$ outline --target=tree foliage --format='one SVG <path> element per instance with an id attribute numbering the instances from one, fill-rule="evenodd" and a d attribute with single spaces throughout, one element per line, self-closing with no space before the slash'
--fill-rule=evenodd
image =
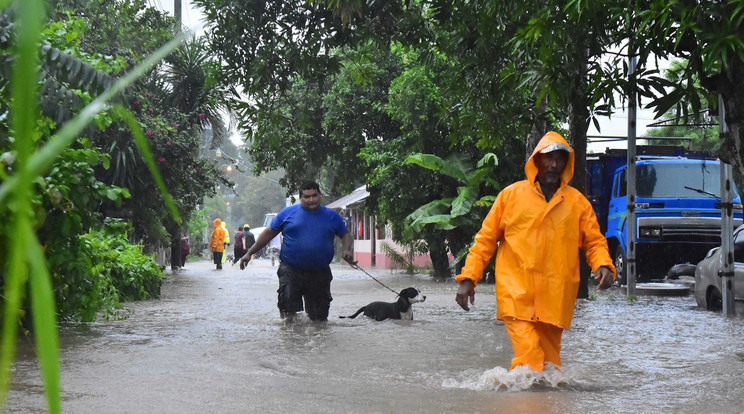
<path id="1" fill-rule="evenodd" d="M 8 110 L 9 117 L 0 117 L 0 122 L 4 127 L 2 132 L 3 167 L 0 171 L 0 213 L 3 217 L 0 235 L 5 248 L 0 250 L 4 285 L 2 297 L 3 305 L 2 345 L 0 355 L 0 406 L 5 403 L 17 341 L 18 321 L 26 299 L 30 302 L 34 336 L 50 412 L 59 413 L 61 409 L 56 308 L 52 280 L 42 246 L 36 232 L 44 222 L 44 215 L 37 210 L 41 192 L 38 186 L 66 150 L 73 147 L 84 127 L 94 119 L 118 93 L 177 45 L 177 39 L 169 42 L 109 88 L 96 98 L 71 120 L 52 133 L 54 125 L 40 113 L 38 97 L 40 66 L 38 52 L 43 40 L 43 9 L 41 0 L 30 0 L 16 3 L 18 13 L 10 53 L 12 69 L 10 78 L 0 81 L 10 89 L 0 88 L 0 101 Z M 148 146 L 130 113 L 118 107 L 113 113 L 125 118 L 134 132 L 137 146 L 145 157 L 151 157 Z M 158 184 L 163 183 L 156 169 L 149 169 Z M 164 192 L 165 202 L 172 208 L 172 202 Z M 79 163 L 85 169 L 90 163 Z"/>
<path id="2" fill-rule="evenodd" d="M 217 64 L 210 56 L 202 41 L 192 38 L 149 72 L 146 77 L 128 90 L 125 103 L 135 115 L 148 140 L 158 167 L 182 217 L 186 220 L 204 197 L 213 194 L 217 182 L 228 183 L 211 162 L 199 156 L 201 147 L 215 147 L 226 133 L 220 109 L 224 109 L 224 97 L 232 92 L 217 81 L 215 76 Z M 174 20 L 163 13 L 146 6 L 144 1 L 94 1 L 58 0 L 55 15 L 61 19 L 50 23 L 58 38 L 57 45 L 86 60 L 114 61 L 116 65 L 102 68 L 113 74 L 127 71 L 143 56 L 174 37 Z M 96 175 L 105 183 L 127 188 L 133 197 L 119 206 L 108 203 L 100 206 L 101 213 L 132 219 L 134 240 L 143 240 L 150 248 L 159 244 L 176 243 L 180 238 L 181 231 L 176 223 L 170 220 L 151 177 L 140 173 L 145 166 L 133 142 L 133 137 L 126 123 L 118 121 L 98 125 L 100 130 L 91 132 L 91 140 L 111 157 L 111 165 L 109 169 L 97 168 Z M 216 141 L 204 142 L 204 127 L 211 127 Z"/>
<path id="3" fill-rule="evenodd" d="M 457 198 L 457 180 L 405 165 L 404 160 L 413 153 L 431 154 L 446 162 L 461 162 L 473 168 L 486 152 L 494 152 L 500 161 L 498 185 L 479 185 L 480 198 L 498 190 L 505 180 L 522 177 L 522 165 L 538 138 L 548 130 L 565 128 L 577 154 L 575 185 L 583 189 L 583 164 L 588 126 L 596 116 L 608 114 L 630 96 L 655 108 L 659 116 L 674 107 L 681 117 L 715 104 L 715 92 L 723 95 L 730 132 L 722 137 L 727 157 L 743 170 L 744 93 L 742 8 L 738 1 L 704 2 L 675 2 L 648 0 L 642 2 L 558 0 L 452 2 L 447 0 L 371 2 L 349 1 L 322 1 L 238 2 L 227 0 L 201 3 L 214 27 L 210 43 L 225 54 L 225 76 L 242 85 L 251 100 L 240 105 L 243 121 L 263 150 L 257 156 L 258 168 L 288 167 L 286 177 L 298 177 L 302 158 L 307 160 L 308 175 L 321 175 L 334 178 L 333 170 L 343 171 L 346 180 L 356 180 L 364 173 L 370 189 L 370 207 L 395 224 L 423 204 Z M 691 62 L 673 79 L 662 78 L 653 64 L 657 58 L 681 57 Z M 367 164 L 361 170 L 342 169 L 358 153 Z M 311 149 L 333 152 L 335 164 L 325 164 Z M 638 68 L 630 74 L 627 60 L 630 54 L 638 57 Z M 384 64 L 381 58 L 391 52 L 400 59 L 393 65 Z M 295 158 L 281 154 L 286 148 L 301 155 Z M 382 69 L 398 66 L 393 74 Z"/>

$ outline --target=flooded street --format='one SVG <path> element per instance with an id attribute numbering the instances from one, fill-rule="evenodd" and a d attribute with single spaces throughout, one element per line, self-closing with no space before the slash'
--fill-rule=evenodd
<path id="1" fill-rule="evenodd" d="M 334 266 L 333 298 L 328 324 L 315 324 L 303 319 L 292 325 L 283 325 L 276 307 L 276 270 L 268 261 L 256 260 L 244 271 L 228 266 L 218 273 L 208 261 L 192 263 L 163 282 L 162 299 L 125 305 L 126 319 L 98 321 L 87 328 L 63 327 L 61 333 L 62 405 L 64 413 L 331 413 L 417 413 L 450 412 L 485 413 L 653 413 L 744 412 L 744 320 L 697 309 L 693 297 L 669 298 L 641 297 L 635 302 L 627 302 L 618 288 L 599 293 L 596 301 L 579 300 L 571 331 L 563 333 L 563 370 L 534 383 L 534 377 L 519 371 L 507 372 L 512 355 L 511 345 L 502 323 L 496 321 L 493 285 L 478 286 L 475 305 L 467 314 L 455 304 L 456 282 L 436 283 L 425 275 L 409 276 L 373 270 L 373 274 L 396 291 L 412 285 L 428 297 L 425 302 L 414 305 L 414 321 L 374 321 L 366 318 L 338 319 L 375 300 L 394 301 L 394 295 L 358 270 L 343 266 Z M 12 387 L 5 409 L 8 413 L 46 412 L 46 405 L 33 347 L 22 341 Z"/>

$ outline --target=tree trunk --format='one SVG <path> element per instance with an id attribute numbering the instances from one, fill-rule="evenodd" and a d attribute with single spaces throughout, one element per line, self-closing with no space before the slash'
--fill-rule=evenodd
<path id="1" fill-rule="evenodd" d="M 167 221 L 166 228 L 170 236 L 170 266 L 172 270 L 176 270 L 180 268 L 181 264 L 181 229 L 179 225 L 169 218 Z"/>
<path id="2" fill-rule="evenodd" d="M 449 266 L 449 259 L 446 246 L 443 237 L 433 237 L 432 240 L 427 240 L 427 244 L 429 249 L 429 253 L 432 263 L 434 272 L 433 277 L 438 280 L 445 280 L 452 277 Z"/>
<path id="3" fill-rule="evenodd" d="M 572 86 L 569 95 L 568 110 L 568 119 L 569 129 L 568 134 L 569 142 L 573 148 L 575 154 L 573 179 L 571 181 L 571 185 L 583 193 L 586 191 L 586 163 L 587 141 L 587 132 L 589 125 L 589 100 L 586 93 L 587 87 L 587 65 L 582 65 L 573 75 L 571 82 Z"/>
<path id="4" fill-rule="evenodd" d="M 548 131 L 549 125 L 546 117 L 547 109 L 547 98 L 545 98 L 538 104 L 538 116 L 532 126 L 530 133 L 525 141 L 525 147 L 526 153 L 525 158 L 525 162 L 528 161 L 534 149 L 539 141 Z"/>
<path id="5" fill-rule="evenodd" d="M 589 99 L 586 92 L 587 88 L 587 64 L 577 65 L 578 69 L 573 75 L 571 82 L 572 86 L 569 95 L 569 109 L 568 113 L 569 133 L 569 139 L 574 151 L 574 168 L 573 177 L 570 184 L 582 193 L 586 194 L 586 163 L 587 141 L 587 132 L 589 125 Z M 581 259 L 579 288 L 577 298 L 588 298 L 588 283 L 591 273 L 591 269 L 586 263 L 583 251 L 578 252 Z"/>
<path id="6" fill-rule="evenodd" d="M 724 161 L 732 164 L 737 187 L 741 190 L 744 187 L 741 179 L 744 177 L 744 66 L 736 66 L 730 68 L 724 75 L 720 76 L 719 90 L 723 98 L 725 111 L 725 119 L 728 126 L 728 132 L 720 135 L 721 145 L 719 152 L 719 157 Z"/>
<path id="7" fill-rule="evenodd" d="M 180 232 L 174 232 L 179 234 L 171 233 L 171 241 L 170 245 L 171 249 L 171 269 L 176 270 L 180 268 L 182 259 L 181 253 L 180 240 Z"/>

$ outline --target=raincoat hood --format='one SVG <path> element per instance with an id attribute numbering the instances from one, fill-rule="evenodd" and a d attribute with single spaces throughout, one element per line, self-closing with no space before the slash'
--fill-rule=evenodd
<path id="1" fill-rule="evenodd" d="M 566 186 L 573 176 L 574 168 L 574 152 L 563 136 L 556 132 L 550 131 L 541 138 L 529 159 L 525 165 L 525 172 L 529 182 L 534 183 L 538 173 L 538 168 L 535 162 L 536 155 L 541 151 L 551 146 L 555 146 L 561 148 L 568 148 L 569 154 L 565 169 L 561 175 L 561 187 Z"/>
<path id="2" fill-rule="evenodd" d="M 221 219 L 218 218 L 214 220 L 213 224 L 215 228 L 216 228 L 220 227 L 221 229 L 222 223 Z"/>

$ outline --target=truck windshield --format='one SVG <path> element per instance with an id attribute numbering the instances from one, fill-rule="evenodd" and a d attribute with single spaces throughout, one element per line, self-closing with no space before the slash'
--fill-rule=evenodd
<path id="1" fill-rule="evenodd" d="M 720 164 L 700 162 L 702 163 L 645 163 L 636 165 L 637 197 L 666 198 L 689 198 L 712 197 L 720 198 Z M 625 170 L 621 178 L 622 183 L 620 189 L 625 194 Z"/>

